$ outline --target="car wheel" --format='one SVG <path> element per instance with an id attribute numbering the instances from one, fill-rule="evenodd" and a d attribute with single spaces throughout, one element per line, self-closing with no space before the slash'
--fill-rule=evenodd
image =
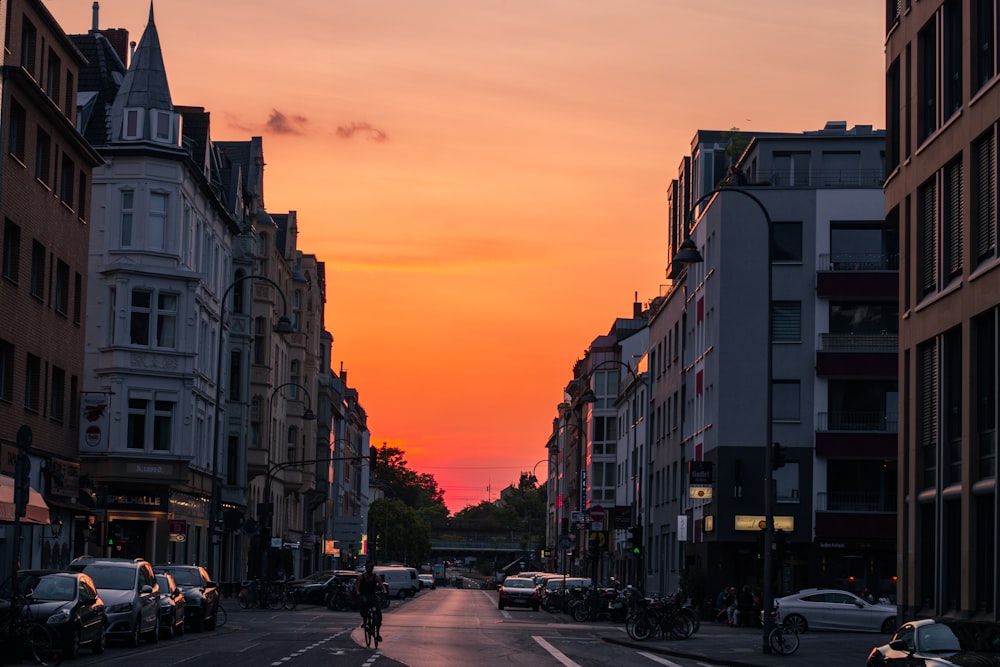
<path id="1" fill-rule="evenodd" d="M 94 642 L 91 648 L 93 654 L 97 655 L 105 653 L 107 642 L 106 627 L 102 625 L 98 637 Z"/>
<path id="2" fill-rule="evenodd" d="M 66 652 L 66 656 L 71 659 L 75 659 L 79 656 L 81 640 L 81 629 L 75 626 Z"/>
<path id="3" fill-rule="evenodd" d="M 185 626 L 183 618 L 176 623 L 175 632 L 175 636 L 182 636 L 185 632 Z"/>
<path id="4" fill-rule="evenodd" d="M 504 605 L 501 601 L 499 604 L 498 602 L 498 609 L 502 611 L 503 609 L 504 611 Z"/>
<path id="5" fill-rule="evenodd" d="M 175 627 L 172 623 L 168 623 L 168 625 L 164 627 L 161 627 L 165 639 L 172 639 L 176 636 Z"/>
<path id="6" fill-rule="evenodd" d="M 785 626 L 800 634 L 807 632 L 808 626 L 806 619 L 802 616 L 798 614 L 791 614 L 785 618 L 783 622 Z"/>
<path id="7" fill-rule="evenodd" d="M 896 626 L 896 617 L 891 617 L 882 624 L 881 631 L 884 634 L 891 634 L 895 632 Z"/>
<path id="8" fill-rule="evenodd" d="M 146 641 L 149 643 L 154 644 L 159 641 L 160 630 L 159 625 L 159 621 L 158 616 L 154 622 L 153 626 L 146 634 Z"/>

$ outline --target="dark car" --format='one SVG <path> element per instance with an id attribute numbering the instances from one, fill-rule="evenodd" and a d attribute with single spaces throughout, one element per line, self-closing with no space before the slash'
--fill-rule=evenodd
<path id="1" fill-rule="evenodd" d="M 104 653 L 106 646 L 106 632 L 108 623 L 105 605 L 90 577 L 84 573 L 72 572 L 60 572 L 41 575 L 32 582 L 27 608 L 33 619 L 46 626 L 52 634 L 55 647 L 62 657 L 76 658 L 82 647 L 88 647 L 96 654 Z"/>
<path id="2" fill-rule="evenodd" d="M 287 583 L 288 590 L 292 592 L 297 602 L 308 604 L 325 604 L 327 600 L 327 593 L 339 583 L 352 585 L 357 576 L 356 572 L 349 570 L 321 570 L 300 579 L 292 580 Z"/>
<path id="3" fill-rule="evenodd" d="M 501 611 L 507 607 L 528 607 L 537 612 L 540 605 L 540 597 L 533 578 L 507 577 L 498 588 L 498 607 Z"/>
<path id="4" fill-rule="evenodd" d="M 171 574 L 165 573 L 156 573 L 156 578 L 159 588 L 159 625 L 161 634 L 168 639 L 184 634 L 186 602 L 184 595 Z"/>
<path id="5" fill-rule="evenodd" d="M 952 619 L 922 619 L 903 624 L 895 633 L 889 643 L 872 649 L 866 663 L 867 667 L 913 667 L 982 666 L 1000 665 L 1000 623 L 993 622 Z"/>
<path id="6" fill-rule="evenodd" d="M 150 563 L 140 558 L 110 558 L 82 556 L 73 560 L 68 567 L 69 571 L 82 572 L 90 576 L 106 606 L 109 639 L 122 639 L 134 647 L 139 645 L 140 638 L 144 636 L 148 642 L 155 643 L 159 640 L 158 615 L 159 608 L 158 587 Z"/>
<path id="7" fill-rule="evenodd" d="M 196 631 L 213 630 L 217 624 L 217 611 L 219 604 L 219 591 L 217 583 L 210 578 L 207 572 L 203 567 L 195 565 L 159 565 L 154 568 L 156 573 L 166 573 L 172 575 L 177 585 L 181 590 L 185 599 L 185 615 L 187 624 Z"/>

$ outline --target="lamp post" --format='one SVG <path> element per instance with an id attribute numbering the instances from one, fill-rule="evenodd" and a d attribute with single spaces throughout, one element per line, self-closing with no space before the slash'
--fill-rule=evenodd
<path id="1" fill-rule="evenodd" d="M 767 297 L 766 360 L 765 416 L 766 420 L 764 453 L 764 510 L 765 514 L 762 607 L 766 611 L 763 615 L 762 654 L 772 653 L 768 640 L 768 635 L 773 626 L 773 618 L 770 613 L 773 606 L 773 560 L 772 549 L 774 534 L 774 483 L 772 451 L 773 435 L 772 379 L 773 374 L 772 345 L 772 288 L 773 276 L 772 266 L 773 224 L 767 209 L 757 196 L 744 189 L 733 187 L 726 187 L 710 190 L 691 205 L 688 215 L 688 229 L 698 206 L 717 194 L 730 192 L 743 195 L 755 203 L 763 214 L 767 231 Z M 686 265 L 703 262 L 703 258 L 689 235 L 681 245 L 673 260 Z"/>
<path id="2" fill-rule="evenodd" d="M 311 408 L 311 396 L 304 386 L 296 382 L 286 382 L 274 388 L 268 402 L 268 460 L 270 464 L 273 460 L 271 453 L 274 439 L 270 437 L 272 430 L 270 422 L 273 415 L 273 400 L 280 390 L 286 387 L 296 387 L 302 390 L 307 400 L 301 419 L 305 421 L 311 421 L 317 419 Z M 270 564 L 268 556 L 270 552 L 270 543 L 273 532 L 273 517 L 274 513 L 270 490 L 270 475 L 265 481 L 265 494 L 263 499 L 265 511 L 265 534 L 263 542 L 263 552 L 262 567 L 266 576 L 270 574 Z M 287 461 L 275 463 L 289 468 L 301 462 L 296 461 Z"/>
<path id="3" fill-rule="evenodd" d="M 226 300 L 233 289 L 248 280 L 265 282 L 273 286 L 281 297 L 283 306 L 282 314 L 272 329 L 279 334 L 291 333 L 295 331 L 287 314 L 287 299 L 281 287 L 273 280 L 264 276 L 254 275 L 247 275 L 236 278 L 221 295 L 219 309 L 219 332 L 217 354 L 215 421 L 211 454 L 210 473 L 211 493 L 209 519 L 210 535 L 207 546 L 207 563 L 214 576 L 218 579 L 220 571 L 215 561 L 216 533 L 221 513 L 221 487 L 218 472 L 218 461 L 221 433 L 223 429 L 222 419 L 223 405 L 222 361 L 224 350 L 224 321 L 226 306 Z"/>
<path id="4" fill-rule="evenodd" d="M 579 399 L 583 403 L 594 403 L 598 400 L 596 395 L 589 386 L 589 381 L 597 371 L 608 365 L 616 364 L 627 371 L 633 380 L 633 396 L 639 385 L 639 379 L 638 375 L 631 365 L 616 359 L 606 359 L 598 363 L 583 376 L 587 380 L 588 388 Z M 634 405 L 631 409 L 633 416 L 631 428 L 632 434 L 631 463 L 633 477 L 637 477 L 639 473 L 637 443 L 638 417 L 638 407 L 639 401 L 635 400 Z M 630 509 L 634 510 L 634 516 L 630 518 L 633 526 L 639 525 L 640 504 L 633 485 L 633 505 Z M 643 556 L 645 549 L 641 547 L 637 558 L 636 579 L 640 580 L 644 577 L 643 570 Z M 606 511 L 605 522 L 614 523 L 613 511 Z M 597 572 L 597 559 L 595 555 L 594 566 L 596 576 Z M 581 450 L 579 459 L 583 462 L 583 454 Z M 644 586 L 640 586 L 640 590 L 644 590 Z M 617 392 L 622 393 L 621 388 Z M 646 531 L 641 531 L 642 535 Z"/>

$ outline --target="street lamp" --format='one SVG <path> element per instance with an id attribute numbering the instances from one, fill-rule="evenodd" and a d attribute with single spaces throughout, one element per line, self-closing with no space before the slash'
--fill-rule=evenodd
<path id="1" fill-rule="evenodd" d="M 772 351 L 772 282 L 773 224 L 767 209 L 757 196 L 744 189 L 733 187 L 711 189 L 692 204 L 688 213 L 688 231 L 691 227 L 695 210 L 704 202 L 719 193 L 730 192 L 746 196 L 758 206 L 764 217 L 767 229 L 767 298 L 766 361 L 765 414 L 766 420 L 764 458 L 765 475 L 764 501 L 765 519 L 763 559 L 763 584 L 762 607 L 763 611 L 762 653 L 769 655 L 772 651 L 767 637 L 774 624 L 770 612 L 773 606 L 773 561 L 772 549 L 774 533 L 773 485 L 774 481 L 772 462 L 773 418 L 772 389 L 773 374 Z M 673 258 L 674 262 L 686 265 L 703 262 L 703 258 L 689 235 L 681 245 Z"/>
<path id="2" fill-rule="evenodd" d="M 219 331 L 217 357 L 215 420 L 210 468 L 211 484 L 210 517 L 210 534 L 207 546 L 207 563 L 212 572 L 219 578 L 219 569 L 215 561 L 216 532 L 221 513 L 221 491 L 218 470 L 218 460 L 222 425 L 223 399 L 222 364 L 224 349 L 224 322 L 227 297 L 235 287 L 249 280 L 265 282 L 273 286 L 281 297 L 283 306 L 282 314 L 272 329 L 277 334 L 295 333 L 295 329 L 288 316 L 286 296 L 278 283 L 268 277 L 257 275 L 244 275 L 236 278 L 221 295 L 219 315 Z"/>

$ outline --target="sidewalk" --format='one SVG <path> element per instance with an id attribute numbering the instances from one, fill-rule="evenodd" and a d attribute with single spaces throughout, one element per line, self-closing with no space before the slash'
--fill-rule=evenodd
<path id="1" fill-rule="evenodd" d="M 734 667 L 787 667 L 795 664 L 812 667 L 863 666 L 871 648 L 888 642 L 889 636 L 875 633 L 831 632 L 809 632 L 800 636 L 800 646 L 797 652 L 790 656 L 763 653 L 763 631 L 759 628 L 731 628 L 722 624 L 703 621 L 698 632 L 686 640 L 673 640 L 653 639 L 641 642 L 621 639 L 621 635 L 602 637 L 605 642 L 627 646 L 635 650 L 688 659 L 709 661 L 714 665 Z"/>

